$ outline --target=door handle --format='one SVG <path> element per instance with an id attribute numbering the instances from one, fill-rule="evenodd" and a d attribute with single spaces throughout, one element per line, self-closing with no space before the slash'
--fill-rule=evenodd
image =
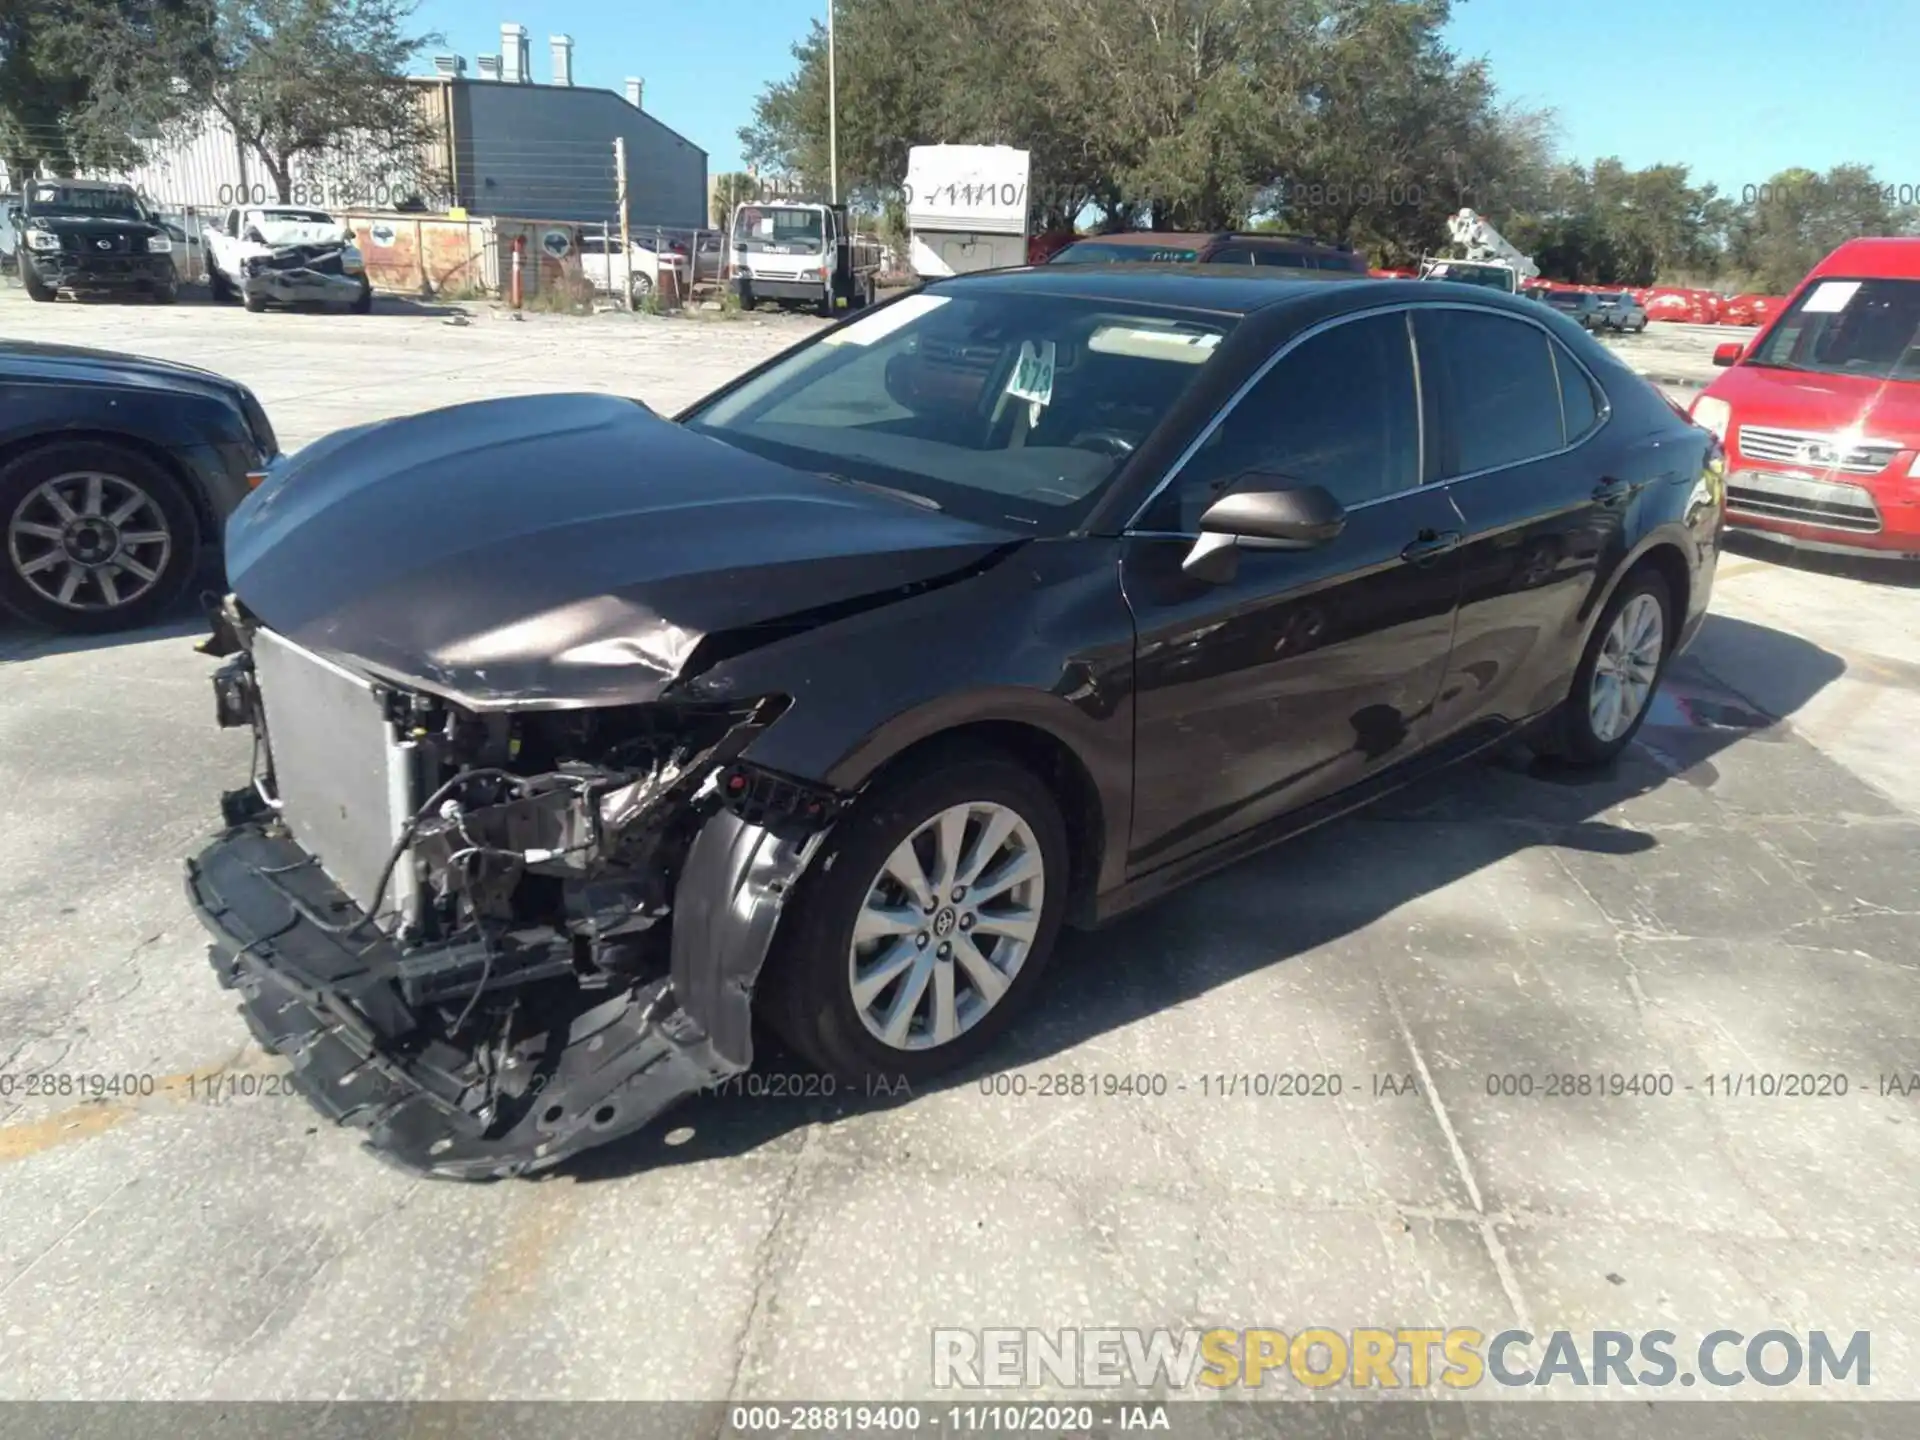
<path id="1" fill-rule="evenodd" d="M 1438 532 L 1431 530 L 1424 530 L 1401 551 L 1403 561 L 1414 564 L 1426 563 L 1457 548 L 1465 538 L 1457 531 Z"/>

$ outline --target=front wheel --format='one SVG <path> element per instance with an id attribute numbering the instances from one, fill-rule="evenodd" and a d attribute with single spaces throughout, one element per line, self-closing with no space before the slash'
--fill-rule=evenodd
<path id="1" fill-rule="evenodd" d="M 263 313 L 267 308 L 267 301 L 263 294 L 252 291 L 244 291 L 242 295 L 244 308 L 251 313 Z"/>
<path id="2" fill-rule="evenodd" d="M 882 1076 L 924 1079 L 965 1063 L 984 1051 L 1028 1004 L 1053 947 L 1067 899 L 1069 856 L 1064 824 L 1052 794 L 1031 771 L 995 751 L 969 749 L 906 769 L 875 786 L 837 827 L 802 884 L 769 965 L 763 1012 L 795 1051 L 824 1070 L 853 1082 Z"/>
<path id="3" fill-rule="evenodd" d="M 113 444 L 77 440 L 42 446 L 0 470 L 0 604 L 54 629 L 99 634 L 148 623 L 164 611 L 189 581 L 197 559 L 197 529 L 190 502 L 176 479 L 147 457 Z"/>
<path id="4" fill-rule="evenodd" d="M 1627 746 L 1645 721 L 1671 649 L 1674 632 L 1673 603 L 1665 581 L 1651 569 L 1630 574 L 1609 602 L 1577 668 L 1569 698 L 1563 706 L 1554 749 L 1565 760 L 1580 767 L 1610 764 Z"/>
<path id="5" fill-rule="evenodd" d="M 235 296 L 235 289 L 229 280 L 217 269 L 209 265 L 207 279 L 212 299 L 217 302 L 230 302 Z"/>
<path id="6" fill-rule="evenodd" d="M 372 313 L 374 295 L 371 284 L 364 284 L 350 307 L 352 313 L 364 315 Z"/>
<path id="7" fill-rule="evenodd" d="M 23 249 L 19 265 L 22 284 L 31 300 L 42 303 L 53 302 L 57 297 L 57 288 L 44 283 L 37 275 L 30 261 L 26 257 Z"/>

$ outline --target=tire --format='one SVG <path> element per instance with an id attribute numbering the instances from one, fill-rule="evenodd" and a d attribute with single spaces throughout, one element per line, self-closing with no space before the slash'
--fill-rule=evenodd
<path id="1" fill-rule="evenodd" d="M 152 293 L 152 298 L 157 304 L 168 305 L 176 303 L 178 298 L 178 288 L 176 283 L 157 288 Z"/>
<path id="2" fill-rule="evenodd" d="M 147 624 L 172 605 L 193 575 L 198 559 L 198 527 L 190 501 L 176 477 L 138 452 L 106 442 L 74 441 L 41 445 L 0 471 L 0 604 L 32 620 L 69 633 L 106 633 Z M 42 487 L 64 476 L 103 476 L 100 512 L 114 513 L 137 491 L 144 502 L 123 528 L 110 526 L 109 533 L 119 552 L 154 575 L 149 582 L 123 566 L 82 567 L 59 560 L 39 564 L 65 547 L 43 530 L 60 522 Z M 56 491 L 71 509 L 86 513 L 85 481 L 76 479 Z M 69 573 L 78 570 L 82 577 L 65 605 L 57 597 Z M 161 536 L 129 547 L 118 538 L 122 533 Z M 100 569 L 114 570 L 103 583 L 97 576 Z"/>
<path id="3" fill-rule="evenodd" d="M 638 305 L 652 295 L 654 288 L 653 280 L 645 275 L 632 275 L 629 284 L 629 300 L 631 305 Z"/>
<path id="4" fill-rule="evenodd" d="M 1649 567 L 1632 572 L 1613 594 L 1592 634 L 1575 674 L 1572 687 L 1549 734 L 1549 751 L 1574 767 L 1599 767 L 1611 763 L 1629 745 L 1646 718 L 1671 654 L 1676 631 L 1672 598 L 1665 580 Z M 1635 613 L 1644 615 L 1642 596 L 1651 601 L 1658 618 L 1658 652 L 1647 687 L 1630 720 L 1620 729 L 1595 723 L 1598 700 L 1594 679 L 1605 655 L 1611 656 L 1619 647 L 1614 643 L 1617 626 L 1631 639 L 1637 624 L 1630 619 L 1624 627 L 1619 624 L 1630 607 L 1642 606 Z"/>
<path id="5" fill-rule="evenodd" d="M 20 275 L 23 287 L 32 301 L 49 304 L 57 299 L 57 288 L 41 283 L 23 249 L 19 265 Z"/>
<path id="6" fill-rule="evenodd" d="M 251 313 L 263 313 L 268 307 L 264 296 L 251 292 L 243 292 L 242 297 L 244 308 Z"/>
<path id="7" fill-rule="evenodd" d="M 353 314 L 366 315 L 372 313 L 374 296 L 372 287 L 369 282 L 363 286 L 361 291 L 352 303 L 350 309 Z"/>
<path id="8" fill-rule="evenodd" d="M 768 964 L 761 1011 L 774 1030 L 801 1056 L 828 1073 L 853 1082 L 883 1077 L 923 1080 L 966 1063 L 987 1049 L 1028 1004 L 1053 949 L 1067 900 L 1069 856 L 1064 822 L 1051 792 L 1033 773 L 1009 757 L 981 746 L 935 752 L 883 780 L 839 823 L 799 887 Z M 884 879 L 883 868 L 901 846 L 942 813 L 966 805 L 996 808 L 1024 825 L 996 856 L 984 856 L 990 873 L 1010 863 L 1017 848 L 1035 851 L 1041 864 L 1036 922 L 1024 953 L 990 926 L 1003 897 L 991 896 L 975 930 L 968 906 L 948 902 L 931 914 L 908 898 L 894 914 L 925 919 L 925 929 L 870 941 L 863 964 L 897 944 L 907 968 L 868 999 L 875 1022 L 904 999 L 903 989 L 918 980 L 918 997 L 907 1011 L 909 1049 L 892 1044 L 869 1027 L 854 996 L 854 926 L 872 892 L 891 903 L 908 893 Z M 1017 960 L 1012 982 L 988 1005 L 959 950 L 942 960 L 940 946 L 968 945 L 981 934 L 993 940 L 987 963 Z M 928 1035 L 945 970 L 954 988 L 955 1037 L 938 1043 Z M 978 843 L 983 807 L 963 832 L 969 845 Z M 1036 896 L 1025 880 L 1008 895 L 1023 889 L 1029 910 Z"/>
<path id="9" fill-rule="evenodd" d="M 236 292 L 233 286 L 221 272 L 209 265 L 207 279 L 212 299 L 216 302 L 229 302 L 235 298 Z"/>
<path id="10" fill-rule="evenodd" d="M 820 300 L 815 302 L 813 307 L 815 315 L 820 318 L 829 319 L 833 318 L 836 310 L 837 291 L 830 285 Z"/>

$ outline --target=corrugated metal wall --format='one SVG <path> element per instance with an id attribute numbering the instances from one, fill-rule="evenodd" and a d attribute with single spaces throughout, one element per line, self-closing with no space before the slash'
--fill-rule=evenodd
<path id="1" fill-rule="evenodd" d="M 583 88 L 477 82 L 462 86 L 456 104 L 458 194 L 472 214 L 537 215 L 591 224 L 617 220 L 613 139 L 623 137 L 628 155 L 629 217 L 633 226 L 701 227 L 707 220 L 707 158 L 704 151 L 611 91 Z"/>

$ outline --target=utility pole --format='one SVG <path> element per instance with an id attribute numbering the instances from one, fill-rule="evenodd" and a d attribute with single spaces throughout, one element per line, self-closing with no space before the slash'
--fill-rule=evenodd
<path id="1" fill-rule="evenodd" d="M 629 223 L 629 199 L 626 149 L 623 137 L 616 137 L 613 142 L 616 174 L 617 203 L 620 231 L 626 305 L 630 312 L 633 308 L 632 257 Z M 613 279 L 610 260 L 609 281 Z"/>
<path id="2" fill-rule="evenodd" d="M 834 0 L 828 0 L 828 55 L 830 184 L 832 204 L 838 205 L 839 197 L 837 177 L 837 105 L 834 40 Z"/>

